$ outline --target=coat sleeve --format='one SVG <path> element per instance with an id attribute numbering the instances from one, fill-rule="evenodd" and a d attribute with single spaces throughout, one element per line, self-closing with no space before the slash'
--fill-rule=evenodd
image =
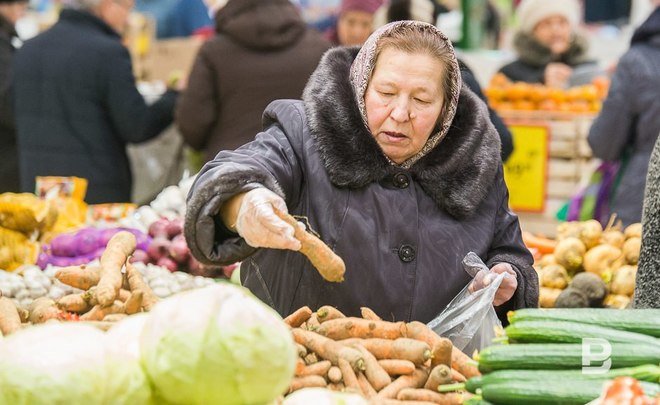
<path id="1" fill-rule="evenodd" d="M 216 93 L 218 77 L 207 54 L 207 49 L 204 45 L 198 54 L 189 78 L 187 89 L 183 92 L 176 105 L 176 123 L 186 143 L 194 149 L 199 150 L 205 148 L 213 126 L 217 121 L 220 108 L 218 97 Z"/>
<path id="2" fill-rule="evenodd" d="M 206 164 L 197 178 L 189 194 L 185 222 L 185 236 L 192 253 L 201 263 L 209 265 L 225 265 L 240 261 L 254 253 L 256 249 L 248 245 L 244 239 L 226 229 L 218 215 L 221 205 L 234 195 L 260 187 L 265 187 L 283 197 L 289 207 L 296 204 L 302 181 L 302 173 L 299 163 L 299 158 L 291 141 L 280 125 L 272 125 L 265 132 L 258 135 L 255 140 L 234 151 L 221 151 L 214 160 Z"/>
<path id="3" fill-rule="evenodd" d="M 502 320 L 506 323 L 506 313 L 511 310 L 538 306 L 539 292 L 539 285 L 537 273 L 532 267 L 533 261 L 532 256 L 522 241 L 522 234 L 517 216 L 511 212 L 508 206 L 508 190 L 503 179 L 502 168 L 499 169 L 497 183 L 497 190 L 499 201 L 499 207 L 495 222 L 495 232 L 486 263 L 490 268 L 499 263 L 510 263 L 517 274 L 518 287 L 510 301 L 495 309 Z"/>
<path id="4" fill-rule="evenodd" d="M 500 73 L 502 73 L 509 79 L 513 81 L 520 81 L 530 83 L 539 83 L 543 84 L 545 79 L 544 77 L 545 67 L 532 67 L 518 60 L 504 66 L 500 69 Z"/>
<path id="5" fill-rule="evenodd" d="M 621 158 L 627 145 L 630 141 L 630 134 L 632 133 L 635 116 L 632 91 L 634 91 L 634 64 L 631 52 L 621 58 L 611 82 L 610 90 L 600 113 L 591 127 L 588 137 L 588 142 L 595 156 L 606 161 L 615 161 Z"/>
<path id="6" fill-rule="evenodd" d="M 178 94 L 173 91 L 168 91 L 157 101 L 149 107 L 136 87 L 132 69 L 131 59 L 127 49 L 122 46 L 109 49 L 105 64 L 106 104 L 110 119 L 118 135 L 127 143 L 140 143 L 148 140 L 158 135 L 172 123 L 174 106 Z"/>

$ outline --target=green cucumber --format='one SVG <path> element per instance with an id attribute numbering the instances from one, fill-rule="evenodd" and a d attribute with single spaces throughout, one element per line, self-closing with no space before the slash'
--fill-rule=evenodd
<path id="1" fill-rule="evenodd" d="M 581 405 L 589 402 L 599 397 L 603 389 L 604 380 L 575 380 L 571 381 L 559 380 L 541 382 L 537 380 L 525 381 L 513 381 L 487 385 L 481 388 L 482 397 L 486 400 L 500 405 L 515 404 L 544 404 Z M 660 392 L 660 386 L 657 384 L 641 382 L 644 392 L 647 396 L 653 397 Z"/>
<path id="2" fill-rule="evenodd" d="M 530 308 L 509 312 L 508 316 L 509 322 L 513 324 L 523 321 L 568 321 L 601 326 L 624 331 L 634 332 L 656 337 L 660 337 L 660 309 L 631 309 L 627 310 L 609 309 L 582 308 L 560 309 L 534 309 Z"/>
<path id="3" fill-rule="evenodd" d="M 518 345 L 496 345 L 488 347 L 478 354 L 479 369 L 482 373 L 486 373 L 498 370 L 514 369 L 531 370 L 580 370 L 582 366 L 582 360 L 583 348 L 581 344 L 520 344 Z M 659 345 L 636 344 L 623 344 L 615 343 L 610 345 L 612 350 L 610 358 L 612 362 L 611 367 L 615 368 L 634 367 L 649 364 L 660 364 L 660 349 Z"/>
<path id="4" fill-rule="evenodd" d="M 654 337 L 632 332 L 622 331 L 600 326 L 563 321 L 520 321 L 506 327 L 505 331 L 510 342 L 529 343 L 581 343 L 584 338 L 597 338 L 606 340 L 612 343 L 633 343 L 660 346 L 660 340 Z"/>
<path id="5" fill-rule="evenodd" d="M 470 378 L 465 384 L 465 388 L 470 392 L 475 393 L 475 391 L 485 385 L 490 385 L 502 382 L 535 380 L 541 382 L 549 380 L 558 380 L 571 381 L 580 379 L 583 380 L 607 380 L 622 376 L 627 376 L 632 377 L 640 381 L 645 381 L 657 383 L 660 382 L 660 366 L 648 364 L 642 366 L 618 369 L 614 369 L 602 374 L 585 374 L 580 370 L 565 370 L 559 371 L 537 370 L 503 370 L 497 371 L 481 376 Z"/>

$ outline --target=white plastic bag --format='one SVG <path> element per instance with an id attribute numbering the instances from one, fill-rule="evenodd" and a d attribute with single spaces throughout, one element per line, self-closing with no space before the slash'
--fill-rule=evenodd
<path id="1" fill-rule="evenodd" d="M 445 310 L 427 325 L 438 334 L 449 338 L 456 347 L 469 355 L 478 350 L 490 345 L 496 336 L 496 329 L 502 326 L 493 306 L 493 299 L 506 273 L 498 274 L 492 272 L 475 253 L 469 252 L 463 260 L 463 267 L 473 279 L 450 303 Z M 482 277 L 487 280 L 485 288 L 471 292 L 473 283 Z"/>

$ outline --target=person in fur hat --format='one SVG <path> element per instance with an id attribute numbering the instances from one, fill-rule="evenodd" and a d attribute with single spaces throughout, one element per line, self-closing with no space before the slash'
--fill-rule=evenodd
<path id="1" fill-rule="evenodd" d="M 519 58 L 503 67 L 499 70 L 512 81 L 521 81 L 531 83 L 541 83 L 548 86 L 561 88 L 568 86 L 570 77 L 575 67 L 594 63 L 587 59 L 588 41 L 576 31 L 581 18 L 581 11 L 577 0 L 524 0 L 520 5 L 517 11 L 517 16 L 519 28 L 514 38 L 514 46 Z"/>
<path id="2" fill-rule="evenodd" d="M 488 117 L 486 105 L 462 85 L 459 66 L 450 40 L 433 25 L 410 20 L 390 23 L 374 32 L 361 48 L 335 47 L 326 53 L 308 83 L 301 101 L 279 99 L 268 106 L 263 117 L 263 131 L 254 141 L 235 150 L 220 152 L 198 175 L 188 197 L 184 232 L 193 256 L 206 265 L 223 265 L 241 260 L 241 284 L 284 316 L 305 305 L 314 308 L 331 304 L 348 316 L 359 316 L 361 307 L 368 307 L 387 320 L 430 322 L 472 280 L 461 264 L 468 252 L 475 252 L 494 273 L 505 275 L 492 304 L 504 322 L 507 310 L 538 306 L 538 279 L 532 265 L 533 259 L 523 243 L 518 218 L 508 209 L 508 192 L 503 178 L 499 137 Z M 275 209 L 305 218 L 312 230 L 346 262 L 345 282 L 327 283 L 301 253 L 301 244 L 294 236 L 294 228 L 276 215 Z M 479 277 L 471 287 L 482 288 Z"/>
<path id="3" fill-rule="evenodd" d="M 358 46 L 362 45 L 373 31 L 373 22 L 374 14 L 383 3 L 383 0 L 343 0 L 340 6 L 336 28 L 327 32 L 326 38 L 334 45 L 349 46 Z"/>

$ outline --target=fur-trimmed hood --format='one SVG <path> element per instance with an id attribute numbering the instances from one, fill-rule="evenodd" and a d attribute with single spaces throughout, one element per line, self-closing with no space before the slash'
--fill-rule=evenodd
<path id="1" fill-rule="evenodd" d="M 356 101 L 355 92 L 349 80 L 351 66 L 358 52 L 358 48 L 334 48 L 326 53 L 310 79 L 304 92 L 303 99 L 311 135 L 315 139 L 326 170 L 333 184 L 339 187 L 360 188 L 370 183 L 379 181 L 402 169 L 389 161 L 364 123 Z M 444 139 L 408 169 L 410 174 L 444 211 L 459 219 L 469 217 L 479 206 L 486 196 L 493 183 L 500 166 L 500 142 L 496 131 L 489 119 L 486 105 L 466 87 L 462 87 L 455 116 Z"/>
<path id="2" fill-rule="evenodd" d="M 539 67 L 543 67 L 552 62 L 560 62 L 572 66 L 587 62 L 588 40 L 583 36 L 579 34 L 574 34 L 568 50 L 564 53 L 560 55 L 553 55 L 549 48 L 542 44 L 530 34 L 522 32 L 518 32 L 514 38 L 514 47 L 517 53 L 519 60 L 529 65 Z"/>

